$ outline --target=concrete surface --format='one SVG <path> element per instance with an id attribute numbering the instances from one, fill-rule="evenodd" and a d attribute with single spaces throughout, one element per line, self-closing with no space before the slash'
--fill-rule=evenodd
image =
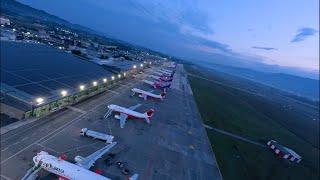
<path id="1" fill-rule="evenodd" d="M 151 90 L 149 86 L 141 83 L 142 75 L 134 79 L 125 82 L 111 90 L 71 107 L 34 122 L 15 129 L 1 136 L 1 179 L 20 179 L 33 164 L 32 158 L 37 152 L 44 150 L 56 156 L 66 154 L 69 161 L 73 162 L 73 158 L 77 155 L 86 156 L 104 146 L 104 142 L 79 136 L 80 129 L 85 127 L 98 131 L 112 134 L 118 143 L 111 151 L 116 154 L 115 161 L 125 162 L 131 173 L 139 173 L 139 179 L 200 179 L 221 179 L 221 175 L 209 142 L 198 111 L 190 89 L 188 91 L 188 82 L 183 80 L 184 74 L 183 66 L 178 66 L 174 79 L 175 86 L 169 89 L 165 100 L 161 101 L 149 99 L 145 101 L 137 96 L 131 97 L 130 88 L 137 87 L 146 90 Z M 107 110 L 106 106 L 111 103 L 127 107 L 138 104 L 142 104 L 136 111 L 144 112 L 151 108 L 156 109 L 149 125 L 139 120 L 128 120 L 123 130 L 119 126 L 119 122 L 111 115 L 106 121 L 103 117 Z M 103 170 L 103 175 L 115 179 L 126 179 L 115 165 L 107 166 L 102 157 L 91 170 L 98 168 Z M 43 179 L 56 179 L 56 177 L 42 170 L 39 175 Z M 158 89 L 153 93 L 161 93 Z M 153 68 L 147 71 L 152 72 Z"/>

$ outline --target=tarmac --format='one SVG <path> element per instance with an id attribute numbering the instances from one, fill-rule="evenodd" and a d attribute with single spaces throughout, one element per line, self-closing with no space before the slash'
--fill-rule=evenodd
<path id="1" fill-rule="evenodd" d="M 160 93 L 160 90 L 156 90 L 141 82 L 145 74 L 139 74 L 136 78 L 127 80 L 110 90 L 71 107 L 65 109 L 46 117 L 11 130 L 1 136 L 1 179 L 21 179 L 29 168 L 33 166 L 32 158 L 37 152 L 46 151 L 53 155 L 58 156 L 65 154 L 70 162 L 74 162 L 73 158 L 77 155 L 86 156 L 103 147 L 105 142 L 80 136 L 80 129 L 85 128 L 113 135 L 118 143 L 111 151 L 115 156 L 113 164 L 108 166 L 104 160 L 106 156 L 97 161 L 92 170 L 103 169 L 103 175 L 112 179 L 126 179 L 127 177 L 121 173 L 115 163 L 121 160 L 130 171 L 130 175 L 138 173 L 140 179 L 162 179 L 190 179 L 194 180 L 211 179 L 222 179 L 217 163 L 195 102 L 182 65 L 178 65 L 175 74 L 172 87 L 168 91 L 164 101 L 151 99 L 145 100 L 136 96 L 131 97 L 130 88 L 136 87 L 145 90 L 154 90 L 153 93 Z M 109 104 L 114 104 L 126 107 L 142 104 L 136 111 L 145 112 L 151 108 L 155 109 L 154 115 L 151 120 L 151 125 L 139 120 L 128 120 L 124 129 L 120 128 L 118 120 L 111 116 L 107 119 L 103 118 Z M 39 172 L 40 179 L 53 179 L 57 177 L 43 170 Z M 146 70 L 146 73 L 153 72 L 155 68 Z"/>

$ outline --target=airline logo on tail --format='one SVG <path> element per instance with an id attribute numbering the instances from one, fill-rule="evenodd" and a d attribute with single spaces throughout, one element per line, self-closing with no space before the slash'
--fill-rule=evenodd
<path id="1" fill-rule="evenodd" d="M 148 121 L 146 122 L 150 124 L 150 120 L 154 113 L 154 109 L 151 109 L 149 110 L 143 114 L 147 115 L 146 121 Z"/>

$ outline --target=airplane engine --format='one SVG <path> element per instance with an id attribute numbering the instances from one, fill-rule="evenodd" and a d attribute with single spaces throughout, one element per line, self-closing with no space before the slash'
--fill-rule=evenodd
<path id="1" fill-rule="evenodd" d="M 75 156 L 74 160 L 76 160 L 74 161 L 78 163 L 84 160 L 84 157 L 80 156 Z"/>

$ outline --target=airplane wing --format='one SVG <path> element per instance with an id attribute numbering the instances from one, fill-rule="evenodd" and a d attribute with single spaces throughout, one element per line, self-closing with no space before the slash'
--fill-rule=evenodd
<path id="1" fill-rule="evenodd" d="M 137 104 L 137 105 L 129 107 L 128 109 L 133 110 L 134 110 L 141 106 L 141 104 Z"/>
<path id="2" fill-rule="evenodd" d="M 149 90 L 151 91 L 147 91 L 151 93 L 155 91 L 153 90 Z"/>
<path id="3" fill-rule="evenodd" d="M 126 121 L 127 117 L 129 116 L 123 113 L 120 113 L 120 118 L 119 116 L 120 123 L 120 127 L 123 128 L 124 128 L 125 122 L 126 124 Z"/>
<path id="4" fill-rule="evenodd" d="M 113 147 L 118 143 L 116 142 L 112 142 L 114 143 L 109 144 L 106 146 L 97 151 L 83 159 L 83 160 L 77 163 L 76 164 L 84 168 L 88 169 L 92 167 L 96 161 L 100 158 L 106 153 Z"/>

